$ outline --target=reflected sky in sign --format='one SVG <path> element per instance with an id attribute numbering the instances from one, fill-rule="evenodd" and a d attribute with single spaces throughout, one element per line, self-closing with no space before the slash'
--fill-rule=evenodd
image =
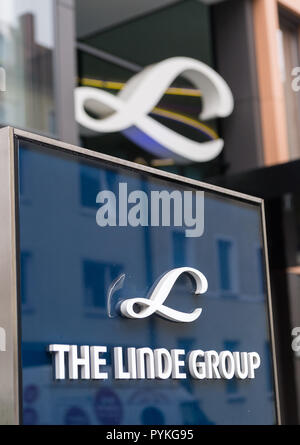
<path id="1" fill-rule="evenodd" d="M 192 190 L 185 186 L 106 163 L 21 141 L 19 146 L 20 290 L 22 345 L 23 422 L 29 424 L 165 424 L 271 424 L 276 422 L 262 247 L 262 235 L 259 207 L 205 191 L 205 225 L 203 237 L 185 238 L 184 227 L 99 227 L 96 223 L 96 197 L 101 189 L 117 192 L 120 181 L 128 183 L 128 191 L 143 190 L 148 194 L 153 190 Z M 189 377 L 185 380 L 152 380 L 116 381 L 112 377 L 110 352 L 106 356 L 110 378 L 106 381 L 53 381 L 52 356 L 45 349 L 52 343 L 86 345 L 105 345 L 109 350 L 115 346 L 131 347 L 172 348 L 213 350 L 258 351 L 262 362 L 254 380 L 194 380 Z M 197 306 L 203 309 L 201 316 L 193 323 L 175 323 L 154 315 L 144 319 L 135 320 L 120 317 L 116 307 L 121 300 L 139 297 L 146 298 L 151 287 L 166 271 L 183 266 L 195 268 L 207 276 L 208 290 L 204 295 L 194 295 L 193 283 L 186 274 L 179 278 L 168 297 L 168 307 L 191 313 Z"/>

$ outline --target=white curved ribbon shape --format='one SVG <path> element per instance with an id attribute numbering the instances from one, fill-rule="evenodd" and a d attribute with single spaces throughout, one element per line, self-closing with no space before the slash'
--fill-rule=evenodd
<path id="1" fill-rule="evenodd" d="M 178 277 L 184 273 L 187 273 L 193 277 L 196 284 L 195 294 L 202 294 L 206 292 L 208 287 L 207 279 L 201 272 L 196 269 L 188 267 L 180 267 L 172 270 L 165 274 L 159 281 L 152 292 L 149 298 L 134 298 L 121 301 L 120 310 L 125 317 L 139 319 L 145 318 L 155 313 L 169 320 L 177 322 L 194 322 L 200 315 L 203 309 L 199 308 L 195 309 L 192 313 L 186 313 L 167 307 L 164 303 L 168 296 Z M 136 313 L 134 306 L 138 305 L 139 309 Z"/>
<path id="2" fill-rule="evenodd" d="M 174 57 L 147 67 L 130 79 L 122 90 L 116 96 L 104 91 L 88 87 L 78 87 L 75 91 L 75 116 L 77 121 L 85 127 L 100 133 L 123 131 L 126 136 L 156 155 L 161 156 L 170 155 L 181 160 L 200 162 L 208 161 L 216 157 L 222 150 L 224 143 L 223 139 L 218 139 L 202 143 L 197 142 L 187 138 L 166 127 L 148 116 L 175 79 L 180 75 L 186 78 L 202 92 L 203 106 L 199 119 L 204 120 L 220 117 L 225 117 L 231 114 L 233 109 L 233 96 L 227 84 L 219 74 L 202 62 L 187 57 Z M 101 119 L 95 119 L 88 114 L 86 109 L 102 117 Z"/>

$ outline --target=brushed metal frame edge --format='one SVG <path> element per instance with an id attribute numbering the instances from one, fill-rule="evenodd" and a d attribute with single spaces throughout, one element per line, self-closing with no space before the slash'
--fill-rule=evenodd
<path id="1" fill-rule="evenodd" d="M 278 380 L 277 361 L 276 346 L 274 332 L 274 327 L 272 303 L 269 267 L 267 244 L 266 228 L 264 200 L 260 198 L 230 190 L 222 187 L 216 186 L 156 169 L 151 167 L 145 166 L 80 147 L 54 139 L 14 128 L 7 127 L 0 130 L 0 142 L 2 132 L 9 131 L 10 137 L 10 149 L 14 150 L 14 144 L 15 136 L 29 140 L 38 142 L 90 157 L 109 162 L 122 166 L 128 167 L 140 171 L 149 173 L 161 178 L 169 179 L 186 184 L 203 188 L 205 190 L 214 192 L 259 205 L 260 209 L 262 228 L 263 247 L 264 251 L 266 276 L 269 329 L 272 353 L 272 364 L 274 376 L 275 404 L 277 423 L 281 425 L 281 415 L 280 394 Z M 14 258 L 16 261 L 16 253 L 14 250 Z M 15 204 L 15 194 L 13 200 Z M 18 407 L 19 401 L 16 402 Z"/>
<path id="2" fill-rule="evenodd" d="M 7 127 L 0 130 L 0 211 L 1 219 L 0 242 L 1 249 L 0 268 L 0 293 L 1 297 L 0 306 L 0 324 L 6 331 L 6 352 L 0 352 L 0 374 L 1 378 L 0 397 L 1 401 L 4 405 L 0 411 L 0 424 L 19 424 L 19 372 L 18 339 L 18 307 L 17 302 L 16 239 L 15 188 L 14 141 L 13 129 Z"/>

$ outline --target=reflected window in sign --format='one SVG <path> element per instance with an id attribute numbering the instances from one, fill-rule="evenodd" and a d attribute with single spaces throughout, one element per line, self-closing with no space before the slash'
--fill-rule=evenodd
<path id="1" fill-rule="evenodd" d="M 239 393 L 238 392 L 238 382 L 235 378 L 234 380 L 230 380 L 226 383 L 227 389 L 227 393 L 230 395 Z M 224 350 L 228 350 L 232 352 L 235 351 L 239 350 L 240 344 L 240 342 L 238 341 L 231 340 L 229 341 L 225 341 L 224 344 Z"/>
<path id="2" fill-rule="evenodd" d="M 82 265 L 83 271 L 83 276 L 85 299 L 85 305 L 87 309 L 106 309 L 107 291 L 111 283 L 120 275 L 122 271 L 122 267 L 119 265 L 104 263 L 91 260 L 84 260 Z"/>
<path id="3" fill-rule="evenodd" d="M 21 293 L 21 298 L 22 306 L 24 307 L 28 306 L 28 304 L 30 300 L 28 283 L 30 279 L 29 274 L 32 260 L 32 256 L 30 252 L 26 251 L 22 251 L 20 260 L 21 266 L 21 277 L 20 281 Z"/>
<path id="4" fill-rule="evenodd" d="M 219 282 L 220 290 L 224 292 L 234 292 L 234 266 L 235 268 L 234 259 L 234 245 L 232 241 L 224 239 L 219 239 L 217 242 L 217 250 L 219 270 Z"/>
<path id="5" fill-rule="evenodd" d="M 96 170 L 88 167 L 84 165 L 81 165 L 80 168 L 80 200 L 81 205 L 84 207 L 96 208 L 98 206 L 96 202 L 96 196 L 100 189 L 100 179 L 99 172 Z"/>
<path id="6" fill-rule="evenodd" d="M 272 424 L 276 422 L 270 339 L 268 327 L 268 300 L 264 292 L 259 299 L 252 298 L 259 287 L 257 248 L 264 245 L 260 202 L 246 202 L 205 189 L 205 229 L 202 235 L 192 239 L 184 236 L 184 229 L 167 226 L 98 226 L 94 207 L 88 218 L 81 205 L 80 172 L 83 165 L 85 176 L 94 179 L 90 194 L 96 198 L 99 188 L 116 193 L 120 183 L 126 182 L 129 190 L 145 190 L 149 197 L 152 191 L 190 191 L 190 185 L 182 181 L 172 181 L 118 164 L 93 158 L 81 158 L 81 152 L 76 153 L 37 143 L 23 141 L 19 146 L 19 177 L 26 178 L 26 199 L 19 199 L 19 248 L 18 259 L 23 303 L 20 308 L 21 328 L 22 386 L 38 385 L 39 399 L 35 402 L 38 418 L 28 411 L 28 404 L 23 400 L 24 423 L 57 424 L 69 423 L 112 424 L 255 424 Z M 121 301 L 137 298 L 147 299 L 162 277 L 176 267 L 194 268 L 206 276 L 209 291 L 195 296 L 195 283 L 185 276 L 173 286 L 163 305 L 176 311 L 191 313 L 197 308 L 202 308 L 201 317 L 189 323 L 173 322 L 153 312 L 149 317 L 138 319 L 121 316 L 119 309 Z M 226 379 L 195 379 L 189 369 L 189 351 L 217 351 L 217 358 L 224 347 L 228 351 L 256 351 L 262 360 L 254 378 L 237 381 Z M 148 357 L 158 363 L 154 355 L 154 350 L 163 349 L 169 351 L 180 348 L 185 351 L 180 357 L 184 362 L 180 371 L 186 375 L 182 380 L 153 378 L 137 379 L 132 374 L 122 383 L 116 376 L 115 348 L 121 348 L 124 374 L 128 371 L 128 360 L 138 354 L 128 355 L 129 348 L 141 351 L 148 347 Z M 51 345 L 76 345 L 76 351 L 82 355 L 80 345 L 107 347 L 101 358 L 107 361 L 101 366 L 108 378 L 103 381 L 82 378 L 69 379 L 67 364 L 65 382 L 58 382 L 53 377 L 53 357 L 47 348 Z M 229 298 L 237 288 L 241 291 L 241 298 Z M 34 311 L 24 310 L 29 301 L 34 304 Z M 198 356 L 199 366 L 205 367 Z M 265 283 L 264 266 L 262 276 Z"/>

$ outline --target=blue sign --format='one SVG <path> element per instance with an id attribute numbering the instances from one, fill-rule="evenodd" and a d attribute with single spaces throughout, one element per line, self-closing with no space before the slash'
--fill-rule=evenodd
<path id="1" fill-rule="evenodd" d="M 261 208 L 258 201 L 244 199 L 182 181 L 77 152 L 19 139 L 17 148 L 18 162 L 19 243 L 22 379 L 23 388 L 38 384 L 38 417 L 29 412 L 26 401 L 30 404 L 36 393 L 27 390 L 22 412 L 27 423 L 56 424 L 232 424 L 276 424 L 276 409 L 268 309 Z"/>

